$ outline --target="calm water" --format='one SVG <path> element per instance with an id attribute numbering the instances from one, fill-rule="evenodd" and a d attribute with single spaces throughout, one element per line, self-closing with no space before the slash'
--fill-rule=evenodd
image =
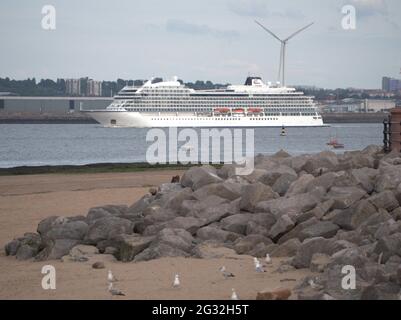
<path id="1" fill-rule="evenodd" d="M 98 125 L 83 124 L 0 124 L 0 167 L 10 167 L 28 165 L 42 165 L 79 164 L 110 162 L 141 162 L 145 161 L 146 150 L 152 143 L 145 140 L 148 129 L 126 128 L 104 128 Z M 346 146 L 340 152 L 361 149 L 371 144 L 382 144 L 383 136 L 383 124 L 338 124 L 330 127 L 316 128 L 287 128 L 287 137 L 280 137 L 280 128 L 263 128 L 255 129 L 255 153 L 271 154 L 283 148 L 292 154 L 311 153 L 330 149 L 326 144 L 331 137 L 337 136 L 338 140 Z"/>

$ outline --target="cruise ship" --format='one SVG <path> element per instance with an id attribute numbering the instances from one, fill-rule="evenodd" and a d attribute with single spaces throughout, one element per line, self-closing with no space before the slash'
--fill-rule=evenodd
<path id="1" fill-rule="evenodd" d="M 82 110 L 105 127 L 136 127 L 140 128 L 163 127 L 316 127 L 324 125 L 321 115 L 318 112 L 313 97 L 307 96 L 293 88 L 282 86 L 278 84 L 264 83 L 260 77 L 248 77 L 243 85 L 230 85 L 223 89 L 209 90 L 196 90 L 186 87 L 175 77 L 168 81 L 160 81 L 153 78 L 149 80 L 140 87 L 126 86 L 114 97 L 113 101 L 106 109 L 98 110 Z"/>

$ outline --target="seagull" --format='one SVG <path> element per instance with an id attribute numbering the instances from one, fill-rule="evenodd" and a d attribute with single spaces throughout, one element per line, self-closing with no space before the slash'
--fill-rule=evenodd
<path id="1" fill-rule="evenodd" d="M 180 285 L 179 275 L 177 273 L 174 278 L 173 285 L 174 288 L 178 288 Z"/>
<path id="2" fill-rule="evenodd" d="M 267 252 L 266 254 L 265 261 L 267 264 L 271 264 L 272 262 L 272 260 L 269 254 Z"/>
<path id="3" fill-rule="evenodd" d="M 233 287 L 232 290 L 231 300 L 239 300 L 239 298 L 237 294 L 234 289 Z"/>
<path id="4" fill-rule="evenodd" d="M 256 272 L 260 273 L 265 272 L 266 272 L 263 268 L 262 264 L 258 261 L 257 262 L 255 265 L 255 268 Z"/>
<path id="5" fill-rule="evenodd" d="M 109 283 L 109 285 L 108 290 L 112 297 L 113 296 L 125 296 L 125 294 L 119 290 L 113 287 L 113 283 Z"/>
<path id="6" fill-rule="evenodd" d="M 313 289 L 319 290 L 323 289 L 323 286 L 321 286 L 315 283 L 313 279 L 310 279 L 308 282 L 308 283 L 311 287 Z"/>
<path id="7" fill-rule="evenodd" d="M 225 266 L 223 266 L 218 270 L 221 272 L 225 279 L 229 278 L 230 277 L 234 277 L 236 276 L 232 273 L 227 271 Z"/>
<path id="8" fill-rule="evenodd" d="M 253 258 L 255 267 L 256 267 L 256 266 L 259 262 L 259 260 L 255 257 Z"/>
<path id="9" fill-rule="evenodd" d="M 115 278 L 110 269 L 108 272 L 108 276 L 107 278 L 110 283 L 118 281 L 119 280 Z"/>

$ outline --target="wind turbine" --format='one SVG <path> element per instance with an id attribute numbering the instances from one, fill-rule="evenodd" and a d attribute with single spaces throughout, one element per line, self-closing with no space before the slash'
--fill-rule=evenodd
<path id="1" fill-rule="evenodd" d="M 295 32 L 288 37 L 284 39 L 281 39 L 271 31 L 264 26 L 262 24 L 255 20 L 255 23 L 259 25 L 261 27 L 267 32 L 279 41 L 281 42 L 280 60 L 278 78 L 279 82 L 281 77 L 281 85 L 285 87 L 285 62 L 286 50 L 286 46 L 289 40 L 315 23 L 313 22 Z"/>

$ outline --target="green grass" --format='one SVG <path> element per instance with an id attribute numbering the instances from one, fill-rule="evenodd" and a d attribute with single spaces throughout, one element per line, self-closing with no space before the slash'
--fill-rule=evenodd
<path id="1" fill-rule="evenodd" d="M 187 165 L 179 164 L 159 164 L 153 165 L 146 163 L 98 163 L 100 164 L 77 165 L 41 166 L 25 166 L 10 168 L 0 168 L 0 176 L 18 175 L 39 174 L 70 174 L 97 173 L 128 172 L 136 172 L 160 170 L 185 170 L 196 165 L 191 164 Z M 218 163 L 215 167 L 221 167 Z"/>

